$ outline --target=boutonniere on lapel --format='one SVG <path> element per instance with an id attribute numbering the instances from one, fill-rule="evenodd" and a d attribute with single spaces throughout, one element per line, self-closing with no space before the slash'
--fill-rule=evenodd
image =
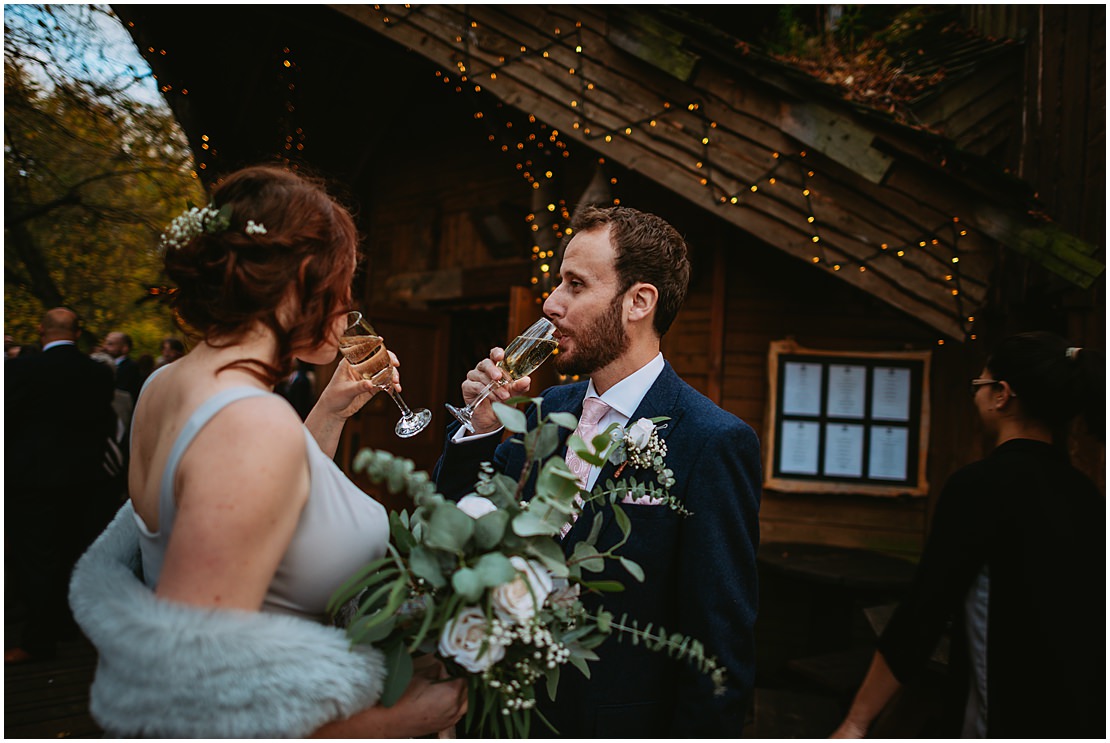
<path id="1" fill-rule="evenodd" d="M 619 478 L 629 465 L 636 469 L 653 469 L 661 485 L 668 488 L 674 484 L 673 472 L 665 467 L 666 443 L 659 435 L 659 431 L 666 426 L 656 425 L 670 419 L 667 417 L 641 418 L 626 428 L 616 424 L 610 434 L 616 445 L 609 455 L 609 461 L 617 466 L 613 476 Z"/>
<path id="2" fill-rule="evenodd" d="M 666 506 L 684 516 L 690 515 L 680 500 L 670 495 L 669 490 L 675 483 L 673 471 L 666 466 L 667 445 L 658 433 L 666 426 L 659 424 L 670 419 L 664 416 L 653 418 L 640 418 L 626 427 L 614 423 L 607 430 L 610 442 L 607 449 L 602 453 L 606 460 L 616 466 L 612 479 L 607 480 L 601 495 L 608 495 L 612 501 L 632 505 Z M 628 467 L 635 471 L 648 470 L 653 471 L 656 482 L 639 481 L 633 476 L 619 480 Z M 596 487 L 593 496 L 598 497 L 598 491 Z"/>

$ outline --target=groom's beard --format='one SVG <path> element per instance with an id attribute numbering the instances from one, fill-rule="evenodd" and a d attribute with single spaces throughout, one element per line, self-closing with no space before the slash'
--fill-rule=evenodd
<path id="1" fill-rule="evenodd" d="M 569 354 L 559 353 L 554 356 L 555 368 L 561 375 L 589 375 L 607 366 L 626 352 L 630 346 L 631 340 L 622 323 L 623 307 L 623 292 L 617 292 L 608 309 L 588 325 L 573 333 L 574 351 Z"/>

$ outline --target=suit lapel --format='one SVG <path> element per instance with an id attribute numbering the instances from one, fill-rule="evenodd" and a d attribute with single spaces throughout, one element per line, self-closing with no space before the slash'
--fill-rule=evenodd
<path id="1" fill-rule="evenodd" d="M 642 418 L 651 418 L 667 416 L 671 419 L 658 425 L 666 427 L 659 430 L 659 437 L 665 440 L 674 429 L 684 414 L 677 404 L 681 381 L 668 362 L 628 421 L 629 425 Z M 592 509 L 588 508 L 572 527 L 563 541 L 564 548 L 569 556 L 573 544 L 587 536 L 597 513 L 602 515 L 607 521 L 613 518 L 611 504 L 606 500 Z M 613 479 L 617 466 L 609 461 L 602 467 L 594 487 L 603 486 L 608 479 Z M 582 404 L 585 394 L 583 389 L 581 396 L 577 398 L 577 416 L 581 414 Z M 621 474 L 621 480 L 634 473 L 627 470 Z M 563 455 L 566 450 L 564 438 Z"/>

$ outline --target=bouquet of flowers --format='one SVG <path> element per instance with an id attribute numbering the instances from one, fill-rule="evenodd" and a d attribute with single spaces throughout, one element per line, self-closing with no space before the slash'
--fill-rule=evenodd
<path id="1" fill-rule="evenodd" d="M 518 481 L 496 472 L 485 462 L 473 492 L 454 503 L 438 493 L 426 473 L 414 470 L 413 463 L 379 451 L 361 450 L 353 468 L 395 492 L 406 492 L 414 499 L 415 511 L 391 512 L 388 555 L 362 569 L 336 592 L 329 607 L 355 643 L 370 643 L 384 650 L 389 671 L 381 703 L 387 706 L 398 700 L 411 679 L 414 653 L 435 652 L 456 675 L 468 678 L 470 702 L 465 724 L 489 730 L 494 736 L 529 737 L 540 681 L 554 700 L 561 669 L 568 663 L 589 677 L 589 662 L 599 658 L 595 650 L 612 633 L 693 663 L 721 688 L 724 672 L 698 641 L 598 609 L 590 612 L 582 602 L 583 595 L 624 590 L 620 582 L 590 579 L 610 560 L 617 560 L 635 581 L 645 580 L 641 566 L 617 553 L 630 534 L 631 522 L 618 503 L 651 500 L 685 512 L 666 492 L 673 479 L 664 465 L 665 446 L 651 421 L 640 420 L 628 430 L 614 425 L 594 438 L 590 447 L 575 435 L 567 442 L 583 460 L 599 466 L 607 461 L 654 469 L 656 482 L 610 481 L 585 494 L 564 460 L 556 455 L 559 427 L 575 430 L 575 416 L 558 412 L 542 417 L 542 398 L 516 398 L 493 406 L 506 429 L 522 435 L 526 465 Z M 598 550 L 601 514 L 568 559 L 557 539 L 562 527 L 590 501 L 609 499 L 623 538 L 609 550 Z M 537 425 L 528 431 L 525 416 L 512 405 L 532 401 L 537 407 Z M 538 472 L 534 497 L 522 502 L 521 493 L 532 472 Z"/>

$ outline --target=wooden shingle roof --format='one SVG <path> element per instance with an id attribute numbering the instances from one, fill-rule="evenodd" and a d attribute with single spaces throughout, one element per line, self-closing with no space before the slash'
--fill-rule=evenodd
<path id="1" fill-rule="evenodd" d="M 678 23 L 666 8 L 564 5 L 335 5 L 335 9 L 377 33 L 434 61 L 460 90 L 476 88 L 550 125 L 561 137 L 579 142 L 819 270 L 827 271 L 913 315 L 952 338 L 966 337 L 969 317 L 985 303 L 999 244 L 1032 256 L 1079 286 L 1088 286 L 1104 269 L 1089 245 L 1032 217 L 1026 187 L 940 136 L 876 117 L 856 105 L 819 92 L 812 79 L 718 32 Z"/>

